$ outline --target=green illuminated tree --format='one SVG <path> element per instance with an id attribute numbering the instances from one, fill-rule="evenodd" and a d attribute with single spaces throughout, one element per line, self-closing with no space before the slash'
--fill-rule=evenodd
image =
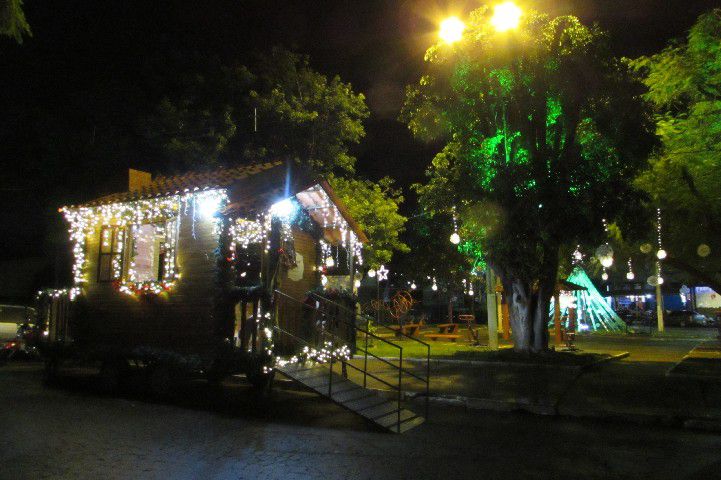
<path id="1" fill-rule="evenodd" d="M 472 11 L 462 40 L 452 45 L 437 44 L 426 52 L 426 71 L 418 85 L 407 88 L 407 99 L 402 115 L 417 138 L 445 140 L 445 144 L 428 169 L 428 183 L 417 187 L 421 202 L 431 212 L 446 212 L 454 204 L 461 220 L 462 250 L 480 253 L 501 278 L 508 298 L 516 350 L 539 352 L 547 349 L 549 303 L 557 278 L 560 249 L 576 244 L 600 242 L 603 237 L 602 217 L 612 221 L 628 205 L 636 203 L 637 198 L 629 184 L 637 168 L 646 160 L 652 137 L 652 126 L 640 97 L 641 85 L 633 81 L 626 66 L 609 53 L 603 33 L 570 16 L 553 18 L 534 12 L 525 13 L 517 30 L 497 33 L 489 23 L 490 13 L 486 7 Z"/>
<path id="2" fill-rule="evenodd" d="M 644 75 L 644 82 L 648 88 L 646 96 L 656 108 L 657 132 L 662 144 L 651 157 L 648 168 L 638 177 L 638 185 L 651 195 L 655 205 L 662 208 L 663 244 L 670 255 L 665 262 L 692 275 L 696 281 L 706 283 L 721 292 L 721 171 L 721 9 L 716 9 L 701 16 L 691 29 L 685 42 L 675 42 L 658 54 L 633 60 L 632 65 Z M 701 243 L 710 246 L 710 255 L 703 257 L 698 254 Z"/>

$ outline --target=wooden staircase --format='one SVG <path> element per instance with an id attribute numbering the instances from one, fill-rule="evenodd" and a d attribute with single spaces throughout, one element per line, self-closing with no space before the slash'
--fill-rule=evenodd
<path id="1" fill-rule="evenodd" d="M 279 373 L 331 400 L 346 409 L 361 416 L 383 428 L 395 433 L 403 433 L 423 423 L 425 419 L 411 411 L 400 407 L 400 402 L 388 399 L 375 392 L 353 382 L 333 371 L 325 364 L 310 363 L 306 364 L 294 364 L 275 368 Z"/>
<path id="2" fill-rule="evenodd" d="M 272 337 L 274 341 L 273 353 L 276 360 L 275 370 L 294 381 L 387 430 L 401 434 L 424 422 L 424 418 L 403 407 L 402 402 L 405 380 L 412 379 L 425 385 L 426 400 L 425 409 L 427 418 L 430 378 L 430 346 L 426 343 L 381 325 L 376 326 L 420 345 L 426 349 L 426 365 L 423 373 L 405 368 L 403 361 L 403 347 L 370 331 L 371 319 L 314 293 L 309 297 L 312 301 L 301 302 L 277 290 L 274 297 L 275 312 Z M 370 342 L 382 344 L 389 350 L 394 350 L 393 361 L 377 356 L 370 348 Z M 389 395 L 385 396 L 368 388 L 368 382 L 388 390 Z M 380 366 L 384 373 L 369 369 L 369 359 L 372 365 Z M 352 370 L 357 383 L 351 380 L 346 373 Z M 357 361 L 347 361 L 354 356 Z"/>

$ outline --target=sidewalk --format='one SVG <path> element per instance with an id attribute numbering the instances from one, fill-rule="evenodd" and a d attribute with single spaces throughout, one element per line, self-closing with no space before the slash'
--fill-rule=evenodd
<path id="1" fill-rule="evenodd" d="M 721 344 L 710 344 L 704 335 L 676 336 L 665 337 L 630 337 L 622 336 L 580 338 L 576 345 L 585 353 L 604 353 L 618 356 L 613 361 L 582 367 L 554 365 L 517 365 L 512 363 L 431 361 L 430 401 L 460 405 L 470 408 L 505 411 L 522 410 L 538 414 L 594 418 L 606 418 L 643 423 L 659 423 L 721 431 Z M 403 377 L 404 389 L 417 401 L 424 401 L 425 384 L 409 377 Z M 392 381 L 393 371 L 381 362 L 368 360 L 371 371 Z M 423 376 L 424 361 L 403 361 Z M 684 364 L 685 375 L 666 374 L 678 364 Z M 705 376 L 693 375 L 699 365 L 703 366 Z M 688 358 L 704 357 L 703 362 L 688 362 Z M 629 352 L 627 357 L 621 358 L 623 352 Z M 352 379 L 357 375 L 349 369 Z M 384 389 L 380 384 L 374 388 Z M 691 351 L 700 353 L 687 355 Z"/>

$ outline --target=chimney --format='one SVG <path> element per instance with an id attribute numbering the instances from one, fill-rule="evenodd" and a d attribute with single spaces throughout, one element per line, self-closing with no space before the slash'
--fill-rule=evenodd
<path id="1" fill-rule="evenodd" d="M 129 169 L 128 173 L 129 177 L 128 190 L 131 192 L 140 190 L 145 187 L 147 187 L 151 184 L 152 178 L 151 174 L 147 172 L 142 171 L 133 169 Z"/>

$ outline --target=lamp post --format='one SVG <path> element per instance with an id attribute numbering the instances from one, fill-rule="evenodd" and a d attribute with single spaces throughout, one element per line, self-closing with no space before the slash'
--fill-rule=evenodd
<path id="1" fill-rule="evenodd" d="M 488 342 L 490 349 L 498 350 L 498 323 L 499 311 L 496 290 L 495 292 L 496 276 L 491 267 L 486 268 L 486 295 L 488 330 Z M 490 21 L 495 30 L 500 33 L 512 30 L 518 27 L 523 12 L 514 2 L 508 1 L 494 6 L 494 13 Z M 466 26 L 458 17 L 449 17 L 440 23 L 439 37 L 447 44 L 452 44 L 461 40 Z M 451 243 L 456 244 L 460 243 L 460 238 L 455 230 L 450 239 Z M 504 141 L 506 135 L 504 127 Z"/>

